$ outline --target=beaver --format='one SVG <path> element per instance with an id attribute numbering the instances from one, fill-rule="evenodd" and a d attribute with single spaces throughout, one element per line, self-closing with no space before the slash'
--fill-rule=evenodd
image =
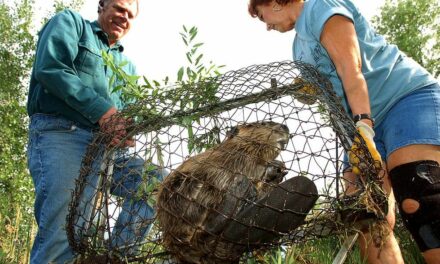
<path id="1" fill-rule="evenodd" d="M 303 214 L 294 213 L 284 213 L 285 205 L 292 206 L 293 201 L 290 196 L 298 194 L 290 192 L 298 183 L 297 181 L 279 185 L 286 173 L 286 169 L 284 163 L 275 159 L 286 146 L 289 139 L 289 128 L 285 125 L 273 122 L 256 122 L 238 126 L 227 133 L 225 140 L 214 148 L 186 160 L 165 179 L 159 190 L 157 202 L 157 219 L 162 233 L 163 245 L 178 263 L 238 263 L 241 255 L 247 250 L 253 249 L 279 237 L 281 232 L 287 232 L 299 225 L 316 200 L 314 196 L 310 199 L 316 192 L 313 182 L 307 179 L 306 186 L 306 202 L 301 202 L 302 206 L 296 211 L 307 211 Z M 268 210 L 261 205 L 271 206 L 280 210 Z M 276 216 L 283 216 L 284 220 L 276 222 Z"/>

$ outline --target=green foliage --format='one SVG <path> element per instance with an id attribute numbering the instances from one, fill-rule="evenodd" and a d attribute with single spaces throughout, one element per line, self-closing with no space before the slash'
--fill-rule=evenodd
<path id="1" fill-rule="evenodd" d="M 43 18 L 40 22 L 41 22 L 40 25 L 42 25 L 46 24 L 51 17 L 55 14 L 65 9 L 69 9 L 79 11 L 83 5 L 84 4 L 84 0 L 53 0 L 52 3 L 52 9 L 47 16 Z"/>
<path id="2" fill-rule="evenodd" d="M 100 51 L 104 61 L 104 62 L 110 69 L 113 73 L 109 81 L 109 87 L 113 87 L 112 92 L 115 93 L 120 93 L 123 101 L 127 103 L 133 102 L 143 98 L 144 96 L 143 92 L 144 88 L 137 83 L 139 76 L 127 74 L 122 68 L 129 62 L 124 61 L 117 65 L 116 65 L 112 54 L 108 53 L 104 50 Z"/>
<path id="3" fill-rule="evenodd" d="M 0 53 L 0 78 L 1 82 L 0 89 L 0 170 L 0 263 L 27 263 L 31 239 L 34 235 L 33 210 L 33 190 L 32 181 L 27 169 L 26 154 L 28 120 L 25 105 L 26 97 L 36 41 L 32 25 L 37 21 L 33 21 L 35 0 L 15 0 L 13 1 L 0 1 L 0 26 L 1 30 Z M 80 0 L 72 0 L 70 7 L 79 8 Z M 61 1 L 57 1 L 59 9 L 62 5 Z"/>
<path id="4" fill-rule="evenodd" d="M 330 264 L 333 260 L 341 247 L 346 237 L 342 235 L 308 241 L 304 243 L 291 245 L 291 246 L 275 249 L 264 253 L 264 255 L 255 254 L 244 263 L 249 264 L 259 263 L 272 264 L 284 263 L 295 264 Z M 395 230 L 396 237 L 400 246 L 405 263 L 417 264 L 421 264 L 425 263 L 422 256 L 415 243 L 412 239 L 409 233 L 404 227 L 399 217 Z M 361 257 L 359 248 L 356 243 L 354 247 L 348 254 L 344 263 L 349 264 L 362 264 L 368 262 Z"/>
<path id="5" fill-rule="evenodd" d="M 186 26 L 183 26 L 183 30 L 180 34 L 187 50 L 185 54 L 188 64 L 178 69 L 176 79 L 172 82 L 177 83 L 177 87 L 171 91 L 164 89 L 170 82 L 170 77 L 166 76 L 162 81 L 151 80 L 144 76 L 142 79 L 145 84 L 138 84 L 140 77 L 126 74 L 123 69 L 127 62 L 122 62 L 118 65 L 115 64 L 112 56 L 103 51 L 102 54 L 104 62 L 112 71 L 113 75 L 109 81 L 109 86 L 114 87 L 112 92 L 122 92 L 123 98 L 126 102 L 133 102 L 144 99 L 151 98 L 162 100 L 170 100 L 175 104 L 179 104 L 181 110 L 193 109 L 205 104 L 213 102 L 218 99 L 214 97 L 217 87 L 206 85 L 202 82 L 206 79 L 220 74 L 220 70 L 224 65 L 217 66 L 210 61 L 208 65 L 205 65 L 202 60 L 203 56 L 199 49 L 204 44 L 195 40 L 199 30 L 194 26 L 188 30 Z M 156 113 L 153 108 L 152 114 Z"/>
<path id="6" fill-rule="evenodd" d="M 2 28 L 2 36 L 0 44 L 0 78 L 1 82 L 0 89 L 0 135 L 0 220 L 14 222 L 14 218 L 22 208 L 28 214 L 23 217 L 29 221 L 22 221 L 23 224 L 30 224 L 30 214 L 33 196 L 32 191 L 32 184 L 27 169 L 26 161 L 27 127 L 27 116 L 24 104 L 27 87 L 27 82 L 32 60 L 34 44 L 34 37 L 30 34 L 32 19 L 32 1 L 19 1 L 13 6 L 0 2 L 0 28 Z M 6 234 L 2 227 L 7 223 L 3 221 L 0 225 L 0 237 Z M 21 209 L 15 205 L 22 205 Z"/>
<path id="7" fill-rule="evenodd" d="M 386 0 L 384 4 L 381 8 L 380 15 L 373 18 L 373 23 L 379 33 L 385 36 L 389 42 L 395 44 L 403 51 L 432 73 L 436 77 L 440 77 L 440 2 L 431 0 Z"/>
<path id="8" fill-rule="evenodd" d="M 394 231 L 397 240 L 401 250 L 403 258 L 405 263 L 418 264 L 424 264 L 425 262 L 421 253 L 416 244 L 412 238 L 410 234 L 404 226 L 400 215 L 396 215 L 396 225 Z"/>
<path id="9" fill-rule="evenodd" d="M 193 26 L 188 30 L 186 26 L 183 26 L 183 30 L 180 34 L 183 42 L 187 50 L 185 54 L 188 64 L 179 68 L 175 82 L 177 85 L 171 89 L 168 87 L 170 79 L 167 75 L 162 82 L 143 77 L 144 84 L 138 84 L 139 76 L 134 76 L 126 74 L 122 69 L 127 62 L 122 62 L 118 65 L 115 64 L 113 58 L 104 51 L 102 52 L 104 63 L 112 70 L 113 74 L 109 81 L 110 87 L 114 87 L 112 92 L 116 92 L 121 93 L 122 97 L 125 102 L 130 103 L 145 99 L 150 99 L 143 102 L 145 111 L 139 115 L 138 120 L 158 118 L 162 115 L 168 114 L 163 112 L 161 106 L 173 105 L 179 108 L 174 110 L 186 111 L 194 109 L 218 102 L 219 98 L 215 97 L 218 88 L 217 84 L 205 80 L 220 74 L 220 70 L 224 65 L 217 66 L 211 62 L 205 65 L 202 59 L 204 55 L 200 51 L 200 47 L 204 44 L 195 40 L 198 33 L 197 27 Z M 188 149 L 190 153 L 195 149 L 198 153 L 204 149 L 210 148 L 218 142 L 218 127 L 207 133 L 197 137 L 194 135 L 192 126 L 194 122 L 199 122 L 199 117 L 195 116 L 187 116 L 180 119 L 179 123 L 187 129 L 188 137 Z"/>
<path id="10" fill-rule="evenodd" d="M 290 264 L 313 264 L 317 263 L 322 264 L 330 264 L 334 258 L 341 245 L 343 239 L 342 237 L 334 236 L 305 242 L 305 243 L 293 245 L 272 250 L 267 252 L 263 255 L 254 254 L 253 258 L 248 259 L 245 263 L 248 264 L 260 263 L 271 264 L 285 263 Z M 349 253 L 348 257 L 345 263 L 356 264 L 360 264 L 365 263 L 360 259 L 359 251 L 356 249 Z"/>
<path id="11" fill-rule="evenodd" d="M 23 0 L 12 6 L 0 1 L 0 28 L 2 28 L 2 36 L 0 44 L 0 79 L 2 83 L 0 87 L 0 139 L 0 263 L 17 263 L 22 260 L 20 252 L 26 252 L 28 242 L 24 239 L 29 237 L 26 230 L 30 230 L 32 219 L 31 209 L 32 205 L 32 184 L 28 175 L 25 154 L 27 131 L 27 117 L 24 105 L 27 84 L 26 77 L 29 73 L 32 57 L 32 51 L 34 44 L 34 37 L 30 34 L 32 10 L 31 6 L 33 2 Z"/>
<path id="12" fill-rule="evenodd" d="M 53 6 L 55 14 L 67 8 L 69 9 L 76 10 L 80 10 L 84 3 L 84 0 L 55 0 Z"/>
<path id="13" fill-rule="evenodd" d="M 177 81 L 181 82 L 185 82 L 191 84 L 196 82 L 200 82 L 208 77 L 214 76 L 220 74 L 220 69 L 224 67 L 224 65 L 217 66 L 210 61 L 206 67 L 202 62 L 203 54 L 199 52 L 199 48 L 205 43 L 198 42 L 194 43 L 196 37 L 198 33 L 197 27 L 193 26 L 188 30 L 186 26 L 183 26 L 183 30 L 180 34 L 185 45 L 187 49 L 186 56 L 189 65 L 185 67 L 181 67 L 178 72 Z"/>
<path id="14" fill-rule="evenodd" d="M 202 59 L 204 55 L 198 50 L 204 43 L 195 41 L 199 30 L 194 26 L 189 29 L 184 25 L 183 30 L 180 34 L 187 50 L 185 54 L 189 65 L 180 67 L 177 74 L 177 80 L 179 87 L 167 94 L 167 98 L 172 98 L 172 101 L 180 106 L 180 110 L 196 109 L 200 107 L 218 102 L 219 98 L 215 96 L 218 88 L 217 85 L 211 82 L 205 82 L 206 79 L 220 74 L 220 70 L 224 65 L 217 66 L 210 61 L 206 66 Z M 187 128 L 189 142 L 188 147 L 189 152 L 195 151 L 200 152 L 205 149 L 209 148 L 218 143 L 218 128 L 214 126 L 213 130 L 197 137 L 194 135 L 192 127 L 193 121 L 199 122 L 199 117 L 186 117 L 181 120 L 182 125 Z M 165 84 L 169 78 L 165 77 Z M 148 80 L 145 81 L 148 85 Z"/>

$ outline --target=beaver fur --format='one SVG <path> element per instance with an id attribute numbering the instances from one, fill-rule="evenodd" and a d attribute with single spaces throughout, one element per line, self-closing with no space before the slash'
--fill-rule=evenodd
<path id="1" fill-rule="evenodd" d="M 273 122 L 257 122 L 238 126 L 228 133 L 225 140 L 214 148 L 186 160 L 165 179 L 159 190 L 157 217 L 162 233 L 163 244 L 177 262 L 182 263 L 237 263 L 245 250 L 249 249 L 249 245 L 237 244 L 223 237 L 222 233 L 238 213 L 262 197 L 280 183 L 286 173 L 284 163 L 275 159 L 288 142 L 289 132 L 287 126 Z"/>

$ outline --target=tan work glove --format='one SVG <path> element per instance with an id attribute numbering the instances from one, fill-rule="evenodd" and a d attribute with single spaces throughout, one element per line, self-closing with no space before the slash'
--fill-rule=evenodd
<path id="1" fill-rule="evenodd" d="M 368 125 L 362 121 L 358 121 L 356 124 L 356 127 L 359 134 L 355 136 L 355 138 L 349 153 L 349 161 L 352 166 L 352 172 L 357 175 L 361 175 L 364 171 L 368 169 L 368 165 L 364 162 L 367 161 L 368 153 L 365 152 L 368 151 L 374 160 L 374 166 L 378 173 L 382 168 L 382 160 L 380 155 L 376 148 L 375 143 L 373 139 L 375 135 L 374 130 Z M 363 138 L 366 144 L 367 150 L 365 147 L 361 147 L 361 141 L 359 135 Z"/>

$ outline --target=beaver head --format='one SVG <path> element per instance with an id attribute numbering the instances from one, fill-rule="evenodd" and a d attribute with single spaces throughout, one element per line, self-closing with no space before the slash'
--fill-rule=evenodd
<path id="1" fill-rule="evenodd" d="M 234 145 L 236 150 L 267 161 L 273 160 L 280 154 L 281 150 L 284 150 L 289 140 L 289 130 L 286 125 L 270 121 L 266 121 L 262 122 L 257 122 L 240 125 L 233 128 L 226 133 L 226 139 L 222 144 Z"/>

